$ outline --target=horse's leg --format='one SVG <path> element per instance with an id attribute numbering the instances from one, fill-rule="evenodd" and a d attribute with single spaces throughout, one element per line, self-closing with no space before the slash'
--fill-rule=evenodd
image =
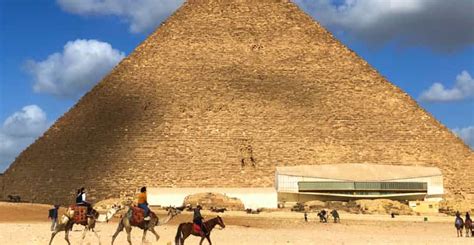
<path id="1" fill-rule="evenodd" d="M 122 221 L 121 219 L 120 221 L 115 233 L 114 233 L 112 237 L 112 241 L 111 244 L 113 245 L 114 241 L 118 235 L 124 228 Z"/>
<path id="2" fill-rule="evenodd" d="M 147 228 L 146 230 L 146 227 L 143 231 L 142 242 L 142 244 L 145 243 L 146 239 Z"/>
<path id="3" fill-rule="evenodd" d="M 156 239 L 156 241 L 158 241 L 160 237 L 156 231 L 155 232 L 154 227 L 151 227 L 149 230 L 155 235 Z"/>
<path id="4" fill-rule="evenodd" d="M 203 241 L 204 241 L 205 237 L 201 237 L 200 243 L 198 244 L 202 245 Z"/>
<path id="5" fill-rule="evenodd" d="M 212 245 L 212 243 L 210 239 L 210 232 L 209 235 L 206 236 L 206 238 L 210 245 Z"/>

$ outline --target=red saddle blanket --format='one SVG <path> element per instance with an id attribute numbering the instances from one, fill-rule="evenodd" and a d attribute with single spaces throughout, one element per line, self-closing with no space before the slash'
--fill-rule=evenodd
<path id="1" fill-rule="evenodd" d="M 199 225 L 195 223 L 193 223 L 193 231 L 196 233 L 201 234 L 202 232 L 200 225 Z"/>
<path id="2" fill-rule="evenodd" d="M 131 207 L 132 211 L 132 216 L 131 214 L 130 222 L 131 224 L 136 226 L 144 222 L 144 210 L 138 207 Z"/>
<path id="3" fill-rule="evenodd" d="M 69 208 L 74 211 L 74 216 L 71 218 L 73 219 L 75 224 L 87 224 L 87 207 L 85 206 L 70 205 Z"/>

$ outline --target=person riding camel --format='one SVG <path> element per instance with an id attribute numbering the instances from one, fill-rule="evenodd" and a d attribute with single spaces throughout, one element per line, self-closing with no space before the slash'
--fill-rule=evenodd
<path id="1" fill-rule="evenodd" d="M 150 211 L 150 210 L 148 207 L 147 198 L 146 187 L 142 187 L 140 190 L 140 192 L 138 195 L 138 199 L 137 204 L 138 202 L 138 207 L 144 210 L 144 214 L 145 218 L 144 219 L 145 221 L 149 221 L 151 219 L 149 215 Z"/>
<path id="2" fill-rule="evenodd" d="M 92 207 L 91 208 L 91 204 L 86 201 L 86 192 L 84 187 L 83 187 L 79 189 L 78 189 L 76 197 L 76 205 L 81 206 L 86 206 L 87 208 L 87 216 L 90 216 Z"/>
<path id="3" fill-rule="evenodd" d="M 198 225 L 201 229 L 201 231 L 205 234 L 207 234 L 207 230 L 203 223 L 203 219 L 204 219 L 201 214 L 200 210 L 203 208 L 198 204 L 196 208 L 194 209 L 193 222 L 194 224 Z"/>

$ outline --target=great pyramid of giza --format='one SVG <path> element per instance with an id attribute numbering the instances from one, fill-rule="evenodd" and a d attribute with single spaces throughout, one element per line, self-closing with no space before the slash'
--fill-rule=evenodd
<path id="1" fill-rule="evenodd" d="M 472 198 L 474 191 L 474 152 L 421 107 L 407 94 L 389 82 L 364 60 L 342 44 L 309 16 L 289 1 L 262 0 L 258 1 L 229 0 L 225 1 L 188 1 L 180 8 L 63 116 L 40 138 L 19 155 L 3 177 L 3 195 L 17 194 L 27 201 L 50 203 L 71 203 L 77 188 L 85 185 L 92 201 L 120 195 L 144 185 L 162 187 L 273 187 L 276 166 L 351 163 L 398 164 L 439 167 L 443 173 L 447 196 L 462 195 Z"/>

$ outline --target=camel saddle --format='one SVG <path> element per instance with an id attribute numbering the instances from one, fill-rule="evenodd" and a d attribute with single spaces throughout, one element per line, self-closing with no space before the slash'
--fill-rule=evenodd
<path id="1" fill-rule="evenodd" d="M 131 225 L 141 227 L 141 226 L 146 224 L 146 221 L 144 220 L 145 214 L 143 209 L 136 206 L 134 206 L 130 208 L 131 212 L 131 214 L 129 214 L 129 218 L 130 222 Z M 156 216 L 150 209 L 150 213 L 149 214 L 151 218 L 156 217 Z"/>
<path id="2" fill-rule="evenodd" d="M 87 216 L 87 208 L 86 206 L 72 205 L 68 207 L 74 211 L 74 215 L 72 218 L 75 224 L 79 224 L 86 225 L 88 217 Z"/>

